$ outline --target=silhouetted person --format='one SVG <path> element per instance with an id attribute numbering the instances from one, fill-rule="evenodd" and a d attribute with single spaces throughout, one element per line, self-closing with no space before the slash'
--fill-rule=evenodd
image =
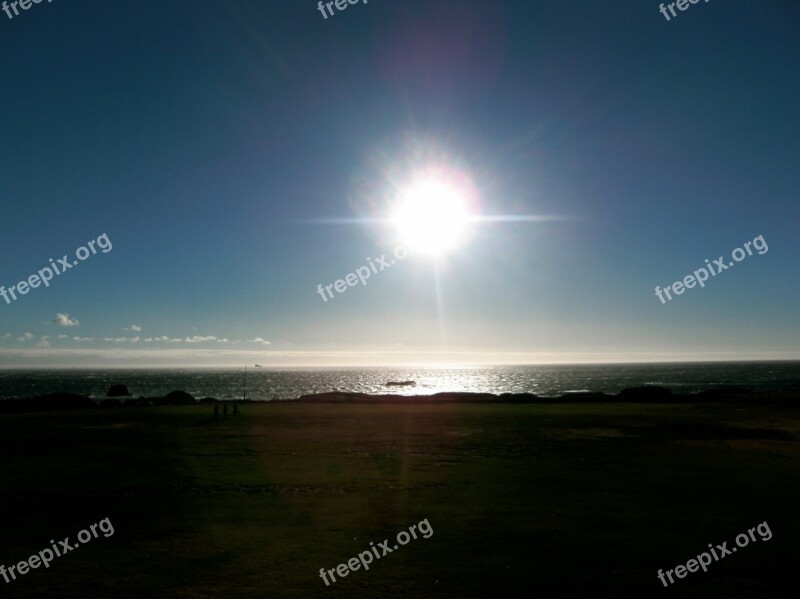
<path id="1" fill-rule="evenodd" d="M 234 403 L 233 406 L 233 410 L 232 414 L 234 417 L 240 414 L 238 406 L 238 404 Z"/>
<path id="2" fill-rule="evenodd" d="M 226 402 L 223 406 L 223 416 L 226 417 L 227 417 L 228 407 Z"/>
<path id="3" fill-rule="evenodd" d="M 219 408 L 218 404 L 215 404 L 214 409 L 214 419 L 218 419 L 219 417 Z"/>

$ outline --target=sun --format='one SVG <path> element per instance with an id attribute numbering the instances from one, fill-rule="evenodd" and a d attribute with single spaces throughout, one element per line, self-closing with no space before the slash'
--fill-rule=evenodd
<path id="1" fill-rule="evenodd" d="M 432 174 L 428 173 L 414 178 L 398 195 L 396 207 L 391 220 L 395 226 L 401 242 L 411 250 L 436 256 L 448 253 L 463 245 L 468 237 L 472 216 L 466 192 L 458 183 L 441 174 Z"/>

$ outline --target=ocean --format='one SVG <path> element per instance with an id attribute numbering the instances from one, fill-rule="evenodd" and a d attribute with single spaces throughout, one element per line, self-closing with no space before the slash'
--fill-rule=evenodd
<path id="1" fill-rule="evenodd" d="M 573 391 L 591 391 L 616 393 L 625 388 L 643 385 L 658 385 L 669 388 L 676 393 L 688 393 L 727 386 L 740 386 L 756 390 L 800 389 L 800 361 L 782 362 L 732 362 L 718 363 L 502 366 L 450 368 L 343 368 L 297 369 L 248 368 L 246 375 L 243 369 L 166 369 L 0 370 L 0 397 L 27 397 L 57 392 L 68 392 L 103 398 L 111 384 L 126 384 L 133 396 L 160 397 L 174 390 L 183 390 L 198 398 L 241 399 L 246 391 L 247 398 L 255 400 L 292 399 L 307 394 L 337 391 L 406 395 L 451 392 L 513 393 L 528 392 L 547 397 Z M 386 387 L 385 382 L 415 380 L 416 387 Z"/>

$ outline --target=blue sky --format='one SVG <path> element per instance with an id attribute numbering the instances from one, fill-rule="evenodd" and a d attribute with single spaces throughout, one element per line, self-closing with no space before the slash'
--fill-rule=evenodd
<path id="1" fill-rule="evenodd" d="M 798 196 L 800 185 L 800 4 L 780 0 L 699 2 L 667 23 L 655 2 L 370 0 L 324 19 L 312 0 L 111 2 L 58 0 L 33 6 L 11 20 L 0 12 L 0 208 L 0 286 L 10 287 L 105 232 L 114 247 L 8 304 L 0 298 L 0 364 L 6 366 L 275 365 L 441 364 L 800 358 Z M 325 302 L 316 291 L 395 248 L 399 240 L 380 219 L 390 207 L 395 174 L 426 168 L 426 161 L 449 164 L 475 185 L 478 215 L 506 217 L 478 223 L 469 242 L 439 259 L 416 254 Z M 653 292 L 665 287 L 760 235 L 769 247 L 663 305 Z"/>

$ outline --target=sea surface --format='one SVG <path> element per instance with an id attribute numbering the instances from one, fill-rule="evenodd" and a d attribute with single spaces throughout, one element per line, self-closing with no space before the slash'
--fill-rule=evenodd
<path id="1" fill-rule="evenodd" d="M 592 391 L 616 393 L 625 388 L 647 384 L 667 387 L 678 393 L 687 393 L 733 385 L 756 390 L 800 389 L 800 361 L 785 362 L 728 362 L 724 363 L 500 366 L 452 368 L 369 368 L 289 369 L 248 368 L 246 375 L 243 369 L 210 369 L 0 370 L 0 397 L 27 397 L 57 392 L 68 392 L 103 398 L 111 384 L 126 384 L 133 396 L 157 397 L 174 390 L 184 390 L 199 398 L 240 399 L 244 396 L 256 400 L 291 399 L 307 394 L 337 391 L 407 395 L 443 392 L 534 393 L 540 396 L 553 396 L 572 391 Z M 416 387 L 386 387 L 385 382 L 415 380 Z"/>

